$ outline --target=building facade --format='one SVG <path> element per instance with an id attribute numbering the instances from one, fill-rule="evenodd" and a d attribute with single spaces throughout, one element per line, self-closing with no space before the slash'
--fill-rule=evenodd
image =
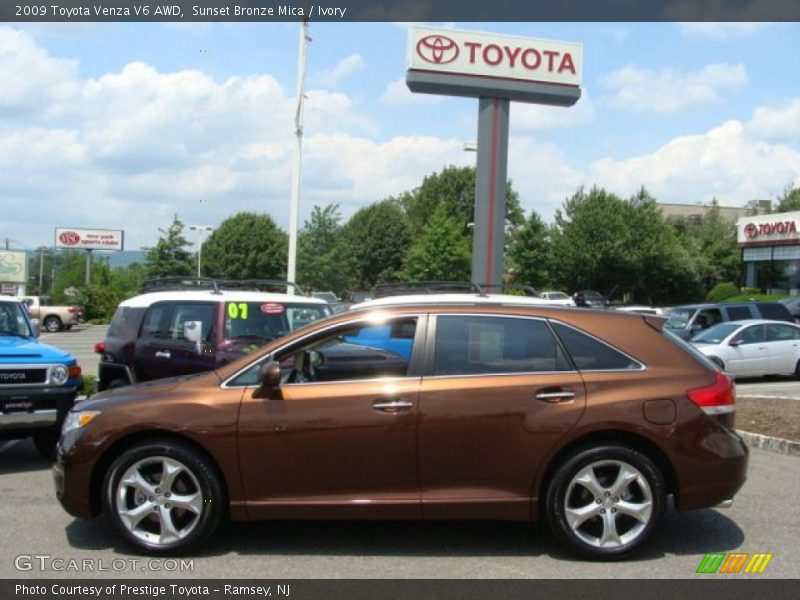
<path id="1" fill-rule="evenodd" d="M 794 295 L 800 294 L 800 211 L 794 212 L 740 217 L 737 221 L 737 242 L 742 251 L 744 282 L 747 287 L 759 288 L 768 293 L 778 293 Z"/>

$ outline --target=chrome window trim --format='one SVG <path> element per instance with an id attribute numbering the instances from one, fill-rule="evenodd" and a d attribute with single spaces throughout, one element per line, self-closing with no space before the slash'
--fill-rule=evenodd
<path id="1" fill-rule="evenodd" d="M 306 334 L 282 346 L 263 356 L 259 359 L 250 363 L 229 377 L 220 384 L 220 389 L 239 389 L 256 388 L 259 386 L 247 385 L 230 385 L 230 382 L 243 373 L 262 361 L 267 361 L 272 357 L 290 347 L 296 345 L 302 345 L 303 341 L 307 339 L 337 328 L 353 324 L 368 322 L 372 321 L 382 312 L 380 308 L 377 308 L 372 311 L 363 314 L 354 319 L 333 324 Z M 419 320 L 428 313 L 415 313 L 387 315 L 387 319 L 401 318 L 415 318 Z M 368 381 L 371 379 L 360 379 L 356 380 L 346 380 L 351 382 L 356 381 Z M 338 382 L 308 382 L 311 383 L 340 383 Z M 410 377 L 410 379 L 415 379 L 418 377 Z M 299 385 L 297 384 L 284 384 L 287 385 Z"/>
<path id="2" fill-rule="evenodd" d="M 442 316 L 471 317 L 486 317 L 512 319 L 522 319 L 539 321 L 544 322 L 547 329 L 551 334 L 557 346 L 562 348 L 566 358 L 572 368 L 563 370 L 553 371 L 530 371 L 490 373 L 468 374 L 430 375 L 424 377 L 425 380 L 430 379 L 474 377 L 520 376 L 580 373 L 580 371 L 575 367 L 571 358 L 558 337 L 550 326 L 551 319 L 547 317 L 543 317 L 526 315 L 514 315 L 491 313 L 455 313 L 445 312 L 443 313 L 431 313 L 431 317 L 436 317 L 438 330 L 438 318 Z M 431 360 L 431 368 L 434 368 L 435 354 L 435 338 Z"/>
<path id="3" fill-rule="evenodd" d="M 553 323 L 557 323 L 587 336 L 619 353 L 638 365 L 638 368 L 624 369 L 577 369 L 581 373 L 624 373 L 639 372 L 647 370 L 646 365 L 626 352 L 620 349 L 614 345 L 606 341 L 601 339 L 596 336 L 570 324 L 564 322 L 557 319 L 548 319 Z M 571 360 L 573 358 L 568 353 Z M 556 336 L 558 332 L 554 332 Z"/>

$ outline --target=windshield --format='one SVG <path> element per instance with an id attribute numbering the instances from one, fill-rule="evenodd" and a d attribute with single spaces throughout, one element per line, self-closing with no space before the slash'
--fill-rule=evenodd
<path id="1" fill-rule="evenodd" d="M 667 329 L 685 329 L 692 317 L 696 309 L 673 309 L 670 314 L 665 326 Z"/>
<path id="2" fill-rule="evenodd" d="M 0 335 L 28 337 L 32 336 L 22 305 L 17 302 L 0 302 Z"/>
<path id="3" fill-rule="evenodd" d="M 226 339 L 256 338 L 262 340 L 271 340 L 287 334 L 312 323 L 325 318 L 331 314 L 330 308 L 324 304 L 237 302 L 227 302 L 226 309 L 224 330 Z"/>
<path id="4" fill-rule="evenodd" d="M 741 326 L 738 324 L 730 323 L 722 323 L 708 328 L 690 340 L 694 343 L 719 344 Z"/>

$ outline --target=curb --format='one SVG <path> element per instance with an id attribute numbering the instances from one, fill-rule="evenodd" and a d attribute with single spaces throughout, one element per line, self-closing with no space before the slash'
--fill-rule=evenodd
<path id="1" fill-rule="evenodd" d="M 780 454 L 794 456 L 800 456 L 800 442 L 746 431 L 736 430 L 737 432 L 749 446 Z"/>

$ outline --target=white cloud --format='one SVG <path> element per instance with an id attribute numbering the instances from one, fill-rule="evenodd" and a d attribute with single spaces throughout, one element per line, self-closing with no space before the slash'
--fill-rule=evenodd
<path id="1" fill-rule="evenodd" d="M 614 94 L 608 99 L 614 106 L 658 113 L 672 113 L 721 100 L 721 92 L 726 89 L 738 89 L 747 82 L 747 71 L 743 64 L 718 63 L 709 65 L 700 70 L 680 73 L 672 69 L 655 70 L 631 66 L 624 67 L 605 76 L 601 83 Z"/>
<path id="2" fill-rule="evenodd" d="M 348 76 L 364 68 L 365 62 L 362 56 L 357 53 L 353 53 L 339 60 L 332 68 L 319 72 L 313 74 L 311 79 L 320 85 L 330 87 L 335 86 Z"/>
<path id="3" fill-rule="evenodd" d="M 800 139 L 800 98 L 795 98 L 780 106 L 774 107 L 759 107 L 755 109 L 752 119 L 747 124 L 748 133 L 761 139 L 780 142 L 797 143 Z"/>
<path id="4" fill-rule="evenodd" d="M 672 202 L 708 201 L 714 196 L 724 205 L 741 205 L 752 199 L 776 196 L 788 181 L 800 181 L 800 153 L 786 145 L 774 145 L 750 139 L 747 135 L 745 126 L 739 121 L 729 121 L 703 134 L 680 136 L 671 140 L 652 153 L 621 160 L 606 158 L 592 162 L 589 179 L 619 194 L 630 195 L 643 185 L 661 201 Z"/>
<path id="5" fill-rule="evenodd" d="M 754 34 L 762 30 L 768 24 L 761 22 L 695 22 L 679 23 L 681 33 L 686 36 L 697 36 L 708 37 L 720 40 L 726 39 L 730 37 L 737 37 Z"/>
<path id="6" fill-rule="evenodd" d="M 380 98 L 380 102 L 388 105 L 395 106 L 422 104 L 436 104 L 441 102 L 445 97 L 435 94 L 414 93 L 409 90 L 403 77 L 389 82 Z"/>
<path id="7" fill-rule="evenodd" d="M 514 103 L 511 109 L 511 116 L 510 123 L 513 131 L 522 130 L 545 130 L 575 126 L 585 124 L 593 121 L 595 117 L 595 110 L 587 89 L 583 87 L 581 99 L 572 107 L 559 107 L 543 105 L 520 103 Z"/>

